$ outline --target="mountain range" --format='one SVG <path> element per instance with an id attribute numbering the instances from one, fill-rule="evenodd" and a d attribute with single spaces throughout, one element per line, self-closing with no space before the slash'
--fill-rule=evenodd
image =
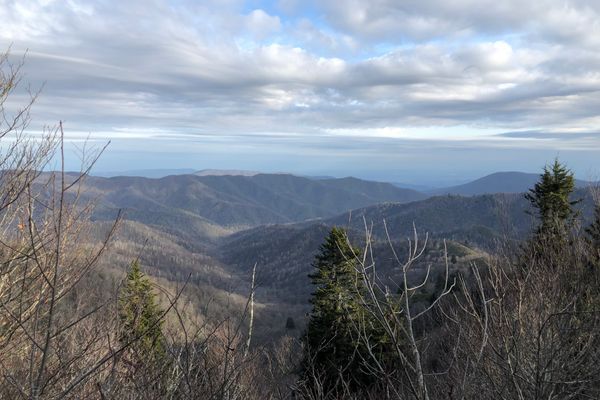
<path id="1" fill-rule="evenodd" d="M 310 219 L 331 217 L 349 210 L 385 202 L 404 203 L 424 199 L 426 195 L 410 189 L 402 189 L 386 183 L 370 182 L 353 178 L 316 180 L 283 174 L 259 174 L 254 176 L 234 175 L 223 175 L 219 176 L 175 175 L 157 179 L 134 177 L 117 177 L 109 178 L 91 177 L 86 181 L 87 193 L 100 194 L 102 199 L 96 214 L 96 218 L 110 217 L 115 209 L 124 209 L 129 219 L 153 225 L 163 225 L 162 219 L 173 218 L 172 222 L 188 219 L 190 223 L 206 224 L 232 231 L 265 224 L 298 222 Z"/>
<path id="2" fill-rule="evenodd" d="M 534 185 L 539 179 L 539 174 L 511 171 L 496 172 L 463 184 L 445 187 L 433 187 L 427 184 L 413 183 L 389 182 L 395 187 L 417 191 L 427 196 L 450 194 L 455 194 L 465 196 L 500 193 L 521 193 L 526 191 Z M 150 169 L 148 170 L 135 170 L 115 172 L 103 172 L 94 174 L 95 176 L 108 178 L 113 177 L 139 177 L 156 179 L 174 175 L 193 175 L 205 177 L 210 176 L 245 176 L 249 177 L 259 175 L 290 175 L 320 181 L 355 181 L 375 183 L 369 180 L 364 180 L 351 177 L 340 178 L 324 175 L 318 176 L 298 175 L 283 173 L 262 173 L 257 171 L 241 170 L 206 169 L 201 170 L 185 169 Z M 577 187 L 587 187 L 596 183 L 579 179 L 575 181 Z"/>
<path id="3" fill-rule="evenodd" d="M 156 179 L 123 176 L 107 178 L 92 176 L 85 181 L 84 194 L 97 204 L 92 217 L 100 231 L 105 228 L 121 209 L 124 217 L 111 262 L 124 268 L 131 259 L 138 257 L 148 272 L 176 284 L 189 275 L 198 289 L 192 293 L 204 299 L 210 298 L 225 307 L 230 292 L 242 297 L 247 292 L 251 267 L 256 264 L 259 287 L 257 297 L 261 302 L 261 318 L 284 319 L 286 315 L 300 317 L 308 309 L 307 299 L 312 289 L 308 278 L 313 258 L 331 226 L 346 226 L 354 243 L 364 243 L 365 228 L 372 229 L 373 249 L 380 272 L 393 280 L 398 269 L 389 245 L 396 246 L 399 255 L 406 250 L 407 241 L 416 227 L 422 240 L 430 238 L 424 260 L 416 265 L 412 274 L 418 278 L 430 264 L 435 272 L 444 266 L 444 240 L 450 254 L 458 260 L 455 269 L 466 268 L 473 261 L 485 263 L 486 254 L 502 240 L 520 240 L 533 228 L 534 218 L 526 213 L 530 207 L 522 194 L 537 181 L 538 175 L 511 172 L 493 174 L 468 184 L 441 190 L 436 194 L 401 188 L 388 183 L 367 181 L 355 178 L 308 178 L 285 174 L 206 174 L 178 174 Z M 586 199 L 582 204 L 584 217 L 591 215 L 593 201 L 590 190 L 580 188 L 574 196 Z M 479 194 L 497 191 L 507 193 Z"/>
<path id="4" fill-rule="evenodd" d="M 285 174 L 228 175 L 173 175 L 157 179 L 137 177 L 88 177 L 84 191 L 90 199 L 99 199 L 93 217 L 94 221 L 110 221 L 122 209 L 126 220 L 172 236 L 175 241 L 189 248 L 205 251 L 222 245 L 222 239 L 240 231 L 244 235 L 256 235 L 265 227 L 295 224 L 301 227 L 313 224 L 340 225 L 362 231 L 364 222 L 375 224 L 375 233 L 382 238 L 381 221 L 385 220 L 394 233 L 404 236 L 410 234 L 414 223 L 421 229 L 439 238 L 469 239 L 481 246 L 486 246 L 498 236 L 522 236 L 532 225 L 532 217 L 526 215 L 528 204 L 518 192 L 524 192 L 536 182 L 537 175 L 511 172 L 493 174 L 465 185 L 439 190 L 440 195 L 427 194 L 386 183 L 367 181 L 355 178 L 327 178 L 319 180 Z M 296 231 L 285 228 L 282 235 Z M 577 185 L 586 186 L 587 182 L 579 181 Z M 506 193 L 482 194 L 494 191 Z"/>

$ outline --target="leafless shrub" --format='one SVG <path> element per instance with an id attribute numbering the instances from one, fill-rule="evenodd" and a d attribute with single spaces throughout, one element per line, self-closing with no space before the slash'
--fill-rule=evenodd
<path id="1" fill-rule="evenodd" d="M 588 270 L 586 250 L 581 237 L 575 236 L 567 243 L 560 244 L 553 238 L 539 238 L 523 246 L 519 258 L 509 257 L 497 258 L 487 270 L 484 282 L 486 295 L 489 300 L 485 315 L 479 308 L 472 305 L 461 312 L 453 311 L 457 329 L 466 339 L 460 350 L 467 358 L 477 357 L 480 361 L 474 370 L 468 372 L 466 364 L 460 365 L 461 372 L 470 373 L 471 379 L 457 393 L 456 397 L 493 399 L 498 398 L 598 398 L 599 349 L 600 345 L 597 272 Z M 487 327 L 486 345 L 481 349 L 475 349 L 472 344 L 475 338 L 480 337 L 480 328 L 484 323 Z M 465 299 L 472 299 L 472 294 L 466 294 Z"/>

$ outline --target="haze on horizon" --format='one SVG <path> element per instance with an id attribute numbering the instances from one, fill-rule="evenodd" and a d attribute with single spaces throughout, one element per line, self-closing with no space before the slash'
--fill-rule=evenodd
<path id="1" fill-rule="evenodd" d="M 237 169 L 317 175 L 354 176 L 372 179 L 431 184 L 462 181 L 496 171 L 517 170 L 534 173 L 558 155 L 582 179 L 598 176 L 600 149 L 600 2 L 589 0 L 492 1 L 476 0 L 406 2 L 391 0 L 304 0 L 107 1 L 0 0 L 0 41 L 17 62 L 26 52 L 24 81 L 44 89 L 33 109 L 32 131 L 41 131 L 42 126 L 64 120 L 67 139 L 75 148 L 89 135 L 93 143 L 112 143 L 95 168 L 100 171 L 189 168 Z M 10 98 L 13 108 L 26 101 L 26 93 Z M 71 150 L 69 162 L 73 168 L 78 158 Z"/>

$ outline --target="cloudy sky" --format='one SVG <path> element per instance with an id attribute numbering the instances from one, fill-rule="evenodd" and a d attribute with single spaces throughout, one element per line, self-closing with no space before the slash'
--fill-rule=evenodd
<path id="1" fill-rule="evenodd" d="M 42 95 L 34 108 L 31 130 L 63 119 L 69 140 L 76 143 L 89 135 L 94 142 L 112 141 L 97 167 L 99 171 L 157 168 L 215 168 L 278 171 L 324 175 L 353 175 L 369 178 L 433 184 L 467 179 L 498 170 L 538 171 L 548 161 L 559 155 L 582 178 L 598 176 L 600 165 L 600 0 L 248 0 L 108 0 L 96 1 L 62 0 L 0 0 L 0 44 L 18 58 L 26 51 L 25 78 L 34 88 L 44 84 Z M 25 97 L 14 96 L 12 100 L 17 105 Z"/>

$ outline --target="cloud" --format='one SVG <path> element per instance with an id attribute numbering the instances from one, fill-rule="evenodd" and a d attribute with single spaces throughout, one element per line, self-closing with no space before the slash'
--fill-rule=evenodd
<path id="1" fill-rule="evenodd" d="M 541 40 L 550 39 L 570 42 L 575 40 L 578 44 L 583 37 L 591 38 L 591 43 L 597 43 L 597 36 L 599 27 L 598 20 L 600 9 L 599 3 L 593 0 L 572 0 L 568 1 L 548 0 L 527 1 L 511 0 L 500 1 L 490 0 L 458 0 L 452 1 L 434 0 L 414 1 L 372 0 L 367 2 L 358 0 L 322 0 L 316 2 L 332 25 L 343 31 L 365 39 L 396 42 L 400 40 L 427 41 L 436 38 L 461 38 L 482 35 L 499 35 L 520 36 L 529 38 L 539 35 Z"/>
<path id="2" fill-rule="evenodd" d="M 570 141 L 582 141 L 589 140 L 594 141 L 600 144 L 600 132 L 596 131 L 583 132 L 579 131 L 562 131 L 558 132 L 533 130 L 521 131 L 507 132 L 496 135 L 500 137 L 523 139 L 544 139 L 549 141 L 553 140 Z"/>
<path id="3" fill-rule="evenodd" d="M 0 0 L 0 39 L 11 45 L 15 59 L 29 48 L 24 73 L 35 88 L 45 82 L 45 88 L 33 112 L 38 125 L 64 120 L 76 132 L 135 132 L 152 138 L 151 132 L 171 132 L 185 137 L 235 135 L 241 140 L 267 133 L 293 137 L 331 149 L 330 132 L 348 132 L 340 137 L 396 140 L 406 133 L 428 130 L 429 137 L 448 144 L 462 137 L 457 129 L 480 132 L 468 137 L 469 143 L 487 148 L 543 145 L 546 149 L 581 148 L 593 142 L 600 125 L 597 115 L 600 101 L 600 5 L 596 1 L 572 0 L 508 1 L 476 0 L 401 2 L 390 0 L 282 1 L 276 4 L 269 2 L 165 0 L 104 1 Z M 488 138 L 488 130 L 537 132 L 529 136 L 498 135 L 493 141 Z M 566 134 L 573 130 L 590 133 L 586 137 Z M 13 99 L 16 105 L 25 99 L 18 96 Z"/>
<path id="4" fill-rule="evenodd" d="M 260 9 L 256 9 L 245 16 L 245 23 L 248 30 L 256 39 L 263 39 L 277 32 L 281 29 L 281 23 L 279 17 L 269 15 L 264 11 Z"/>

